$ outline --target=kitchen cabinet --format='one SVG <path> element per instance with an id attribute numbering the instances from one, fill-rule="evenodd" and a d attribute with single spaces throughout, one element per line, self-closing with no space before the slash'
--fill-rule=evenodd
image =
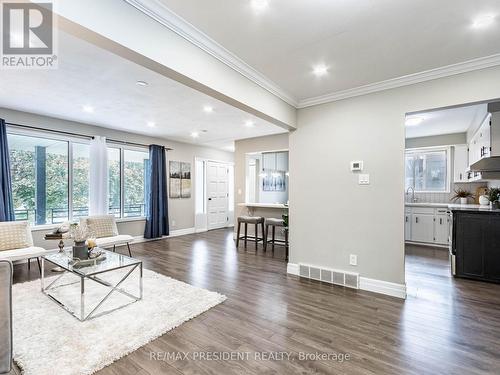
<path id="1" fill-rule="evenodd" d="M 468 181 L 467 169 L 469 169 L 468 154 L 468 146 L 465 144 L 461 145 L 454 145 L 454 183 L 463 183 Z"/>
<path id="2" fill-rule="evenodd" d="M 445 245 L 449 243 L 449 221 L 448 216 L 445 212 L 445 214 L 437 214 L 435 218 L 435 222 L 434 229 L 435 227 L 434 241 L 436 244 L 440 244 Z"/>
<path id="3" fill-rule="evenodd" d="M 417 242 L 434 243 L 434 214 L 416 213 L 412 215 L 411 234 L 411 240 Z"/>
<path id="4" fill-rule="evenodd" d="M 470 166 L 484 157 L 488 157 L 491 156 L 491 117 L 489 114 L 485 119 L 469 141 L 469 166 Z"/>
<path id="5" fill-rule="evenodd" d="M 450 235 L 449 230 L 449 220 L 447 212 L 447 208 L 442 207 L 438 208 L 428 207 L 412 207 L 410 206 L 405 208 L 405 241 L 412 242 L 438 245 L 445 246 L 449 245 L 449 239 Z"/>
<path id="6" fill-rule="evenodd" d="M 500 283 L 500 232 L 498 229 L 500 225 L 500 211 L 475 211 L 471 212 L 458 210 L 453 212 L 453 239 L 452 250 L 456 258 L 456 276 L 461 277 L 495 282 Z"/>
<path id="7" fill-rule="evenodd" d="M 411 232 L 412 218 L 412 214 L 411 209 L 407 209 L 409 208 L 405 209 L 405 241 L 411 241 Z"/>

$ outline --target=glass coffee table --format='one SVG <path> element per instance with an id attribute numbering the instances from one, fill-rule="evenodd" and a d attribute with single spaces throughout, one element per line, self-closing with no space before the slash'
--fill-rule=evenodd
<path id="1" fill-rule="evenodd" d="M 41 291 L 72 315 L 81 321 L 86 321 L 122 308 L 143 298 L 143 266 L 142 261 L 110 251 L 102 250 L 106 258 L 96 265 L 80 266 L 76 265 L 64 252 L 50 254 L 42 257 Z M 46 281 L 44 271 L 44 264 L 45 260 L 61 268 L 65 271 L 45 286 Z M 126 303 L 122 303 L 110 310 L 99 312 L 105 302 L 115 293 L 119 293 L 125 297 Z M 138 296 L 120 287 L 133 274 L 138 269 Z M 86 293 L 90 290 L 94 300 L 88 312 L 86 310 Z M 79 298 L 79 303 L 69 303 L 71 299 L 75 302 L 73 297 Z M 99 291 L 88 289 L 96 287 Z"/>

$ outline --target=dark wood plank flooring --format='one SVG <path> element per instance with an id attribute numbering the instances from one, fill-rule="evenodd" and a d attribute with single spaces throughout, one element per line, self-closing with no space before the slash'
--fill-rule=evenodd
<path id="1" fill-rule="evenodd" d="M 275 257 L 263 253 L 260 246 L 257 256 L 251 243 L 246 253 L 241 246 L 237 252 L 232 237 L 232 229 L 210 232 L 133 245 L 133 255 L 144 260 L 145 267 L 188 283 L 227 295 L 228 300 L 100 371 L 100 375 L 208 374 L 306 374 L 313 373 L 338 374 L 500 374 L 500 286 L 465 280 L 455 280 L 449 276 L 446 251 L 431 249 L 409 248 L 407 252 L 407 279 L 409 294 L 407 301 L 321 283 L 287 275 L 283 249 L 277 247 Z M 151 360 L 151 352 L 185 352 L 202 352 L 292 352 L 294 357 L 289 360 L 257 360 L 252 356 L 247 360 Z M 300 359 L 300 353 L 347 353 L 351 358 L 346 361 Z M 38 278 L 38 268 L 34 265 L 28 273 L 26 265 L 15 266 L 15 283 Z"/>

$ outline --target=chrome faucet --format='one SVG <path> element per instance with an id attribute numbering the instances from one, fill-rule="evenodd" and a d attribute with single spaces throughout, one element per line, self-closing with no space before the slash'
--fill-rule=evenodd
<path id="1" fill-rule="evenodd" d="M 406 191 L 406 196 L 410 195 L 409 194 L 410 188 L 412 191 L 412 198 L 411 202 L 417 202 L 417 200 L 415 196 L 415 192 L 414 188 L 410 186 Z"/>

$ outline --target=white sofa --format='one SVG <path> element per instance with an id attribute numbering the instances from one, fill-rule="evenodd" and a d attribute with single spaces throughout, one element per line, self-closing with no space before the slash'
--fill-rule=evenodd
<path id="1" fill-rule="evenodd" d="M 40 272 L 41 270 L 39 259 L 42 256 L 59 251 L 57 250 L 47 250 L 43 248 L 34 246 L 31 231 L 29 223 L 25 221 L 19 222 L 0 222 L 0 260 L 8 260 L 12 262 L 22 260 L 28 260 L 36 257 Z"/>
<path id="2" fill-rule="evenodd" d="M 134 239 L 131 235 L 119 234 L 116 223 L 116 218 L 112 215 L 97 215 L 81 218 L 80 221 L 80 225 L 86 229 L 87 233 L 92 233 L 96 238 L 96 245 L 103 248 L 112 248 L 115 252 L 117 246 L 127 245 L 129 256 L 133 256 L 131 254 L 130 244 Z"/>

